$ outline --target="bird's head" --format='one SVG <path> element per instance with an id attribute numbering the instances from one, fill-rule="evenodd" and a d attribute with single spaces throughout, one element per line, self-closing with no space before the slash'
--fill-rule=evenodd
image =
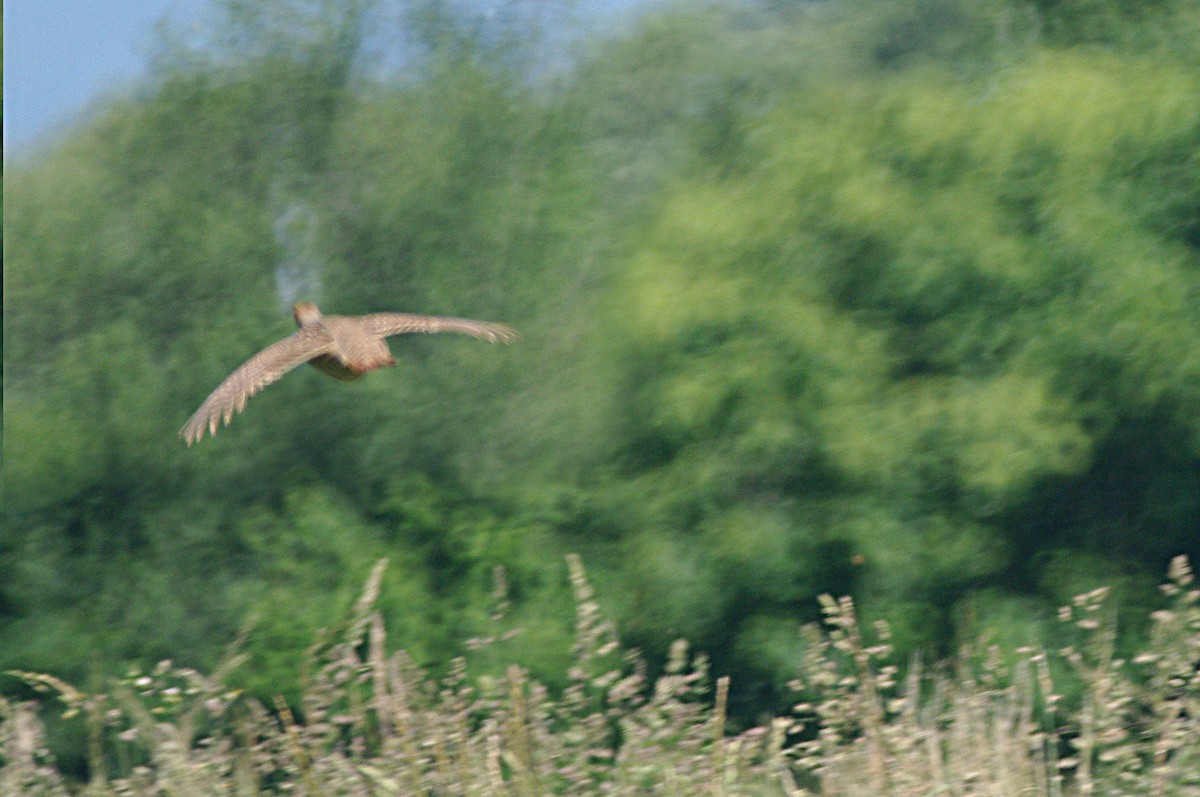
<path id="1" fill-rule="evenodd" d="M 323 317 L 319 309 L 314 303 L 308 302 L 299 302 L 294 305 L 293 314 L 297 326 L 301 328 L 314 324 L 320 323 Z"/>

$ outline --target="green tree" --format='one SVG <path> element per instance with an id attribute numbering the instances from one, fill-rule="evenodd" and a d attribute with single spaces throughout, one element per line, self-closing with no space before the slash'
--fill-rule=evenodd
<path id="1" fill-rule="evenodd" d="M 1200 316 L 1194 304 L 1198 252 L 1194 233 L 1200 88 L 1194 71 L 1155 52 L 1140 57 L 1045 49 L 982 86 L 939 69 L 845 78 L 835 87 L 807 86 L 757 122 L 733 174 L 700 173 L 673 186 L 625 264 L 608 320 L 625 333 L 619 350 L 623 481 L 643 511 L 635 527 L 666 530 L 676 542 L 660 555 L 631 546 L 635 579 L 681 603 L 676 610 L 652 602 L 629 609 L 649 639 L 672 632 L 686 616 L 692 637 L 737 651 L 740 630 L 762 637 L 761 616 L 793 616 L 819 589 L 851 587 L 869 597 L 866 610 L 890 619 L 903 646 L 945 640 L 955 596 L 985 584 L 1030 585 L 1061 594 L 1047 556 L 1057 549 L 1085 552 L 1110 562 L 1153 561 L 1196 546 Z"/>
<path id="2" fill-rule="evenodd" d="M 754 689 L 734 697 L 751 714 L 778 694 L 802 645 L 795 631 L 821 591 L 855 592 L 865 617 L 890 619 L 899 652 L 987 630 L 1016 644 L 1037 630 L 1046 607 L 1098 579 L 1137 597 L 1171 554 L 1195 549 L 1200 519 L 1197 262 L 1200 245 L 1200 100 L 1192 3 L 878 2 L 734 5 L 659 11 L 619 34 L 587 41 L 576 61 L 552 73 L 527 44 L 544 33 L 513 4 L 495 25 L 448 2 L 406 4 L 414 61 L 391 73 L 370 59 L 393 5 L 228 2 L 203 49 L 166 46 L 141 95 L 115 102 L 33 161 L 7 170 L 5 484 L 0 664 L 72 675 L 127 659 L 169 657 L 205 664 L 251 615 L 260 627 L 252 687 L 286 689 L 313 629 L 336 618 L 376 557 L 392 558 L 383 606 L 396 642 L 436 666 L 465 638 L 488 630 L 494 566 L 506 568 L 514 622 L 529 634 L 514 653 L 552 683 L 567 647 L 562 573 L 560 554 L 579 551 L 627 638 L 658 656 L 681 634 Z M 394 309 L 469 315 L 514 323 L 524 339 L 508 349 L 447 337 L 397 341 L 398 369 L 343 386 L 303 368 L 254 399 L 233 428 L 188 450 L 173 433 L 205 394 L 248 354 L 291 331 L 286 305 L 305 296 L 338 313 Z"/>

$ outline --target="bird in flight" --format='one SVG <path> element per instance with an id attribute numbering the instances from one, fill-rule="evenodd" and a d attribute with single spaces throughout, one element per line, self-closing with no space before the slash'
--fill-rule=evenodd
<path id="1" fill-rule="evenodd" d="M 397 364 L 384 338 L 394 334 L 456 332 L 493 342 L 512 342 L 518 335 L 506 325 L 461 318 L 398 313 L 379 313 L 356 316 L 323 315 L 313 302 L 295 303 L 293 313 L 298 329 L 296 333 L 267 347 L 250 358 L 226 378 L 204 401 L 179 432 L 189 446 L 203 437 L 206 430 L 215 436 L 220 420 L 228 426 L 234 414 L 242 411 L 249 398 L 293 369 L 306 362 L 329 375 L 342 380 L 353 380 L 374 369 Z"/>

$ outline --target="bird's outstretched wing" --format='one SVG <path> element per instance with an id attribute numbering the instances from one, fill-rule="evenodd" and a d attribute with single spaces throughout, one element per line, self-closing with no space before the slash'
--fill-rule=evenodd
<path id="1" fill-rule="evenodd" d="M 516 331 L 503 324 L 479 321 L 462 318 L 399 313 L 377 313 L 359 317 L 365 327 L 370 333 L 383 337 L 402 334 L 419 333 L 455 332 L 494 342 L 510 343 L 518 337 Z"/>
<path id="2" fill-rule="evenodd" d="M 264 349 L 249 359 L 226 378 L 204 401 L 179 432 L 189 446 L 203 437 L 205 430 L 215 436 L 220 420 L 228 426 L 234 414 L 243 410 L 247 400 L 268 385 L 276 381 L 289 371 L 311 359 L 332 350 L 334 340 L 323 328 L 308 327 Z"/>

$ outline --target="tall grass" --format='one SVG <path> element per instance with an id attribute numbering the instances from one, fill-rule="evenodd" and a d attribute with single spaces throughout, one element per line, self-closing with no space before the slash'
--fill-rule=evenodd
<path id="1" fill-rule="evenodd" d="M 1065 644 L 1057 650 L 965 648 L 955 662 L 934 668 L 912 661 L 903 675 L 890 660 L 886 628 L 863 629 L 850 599 L 823 598 L 824 624 L 807 629 L 794 713 L 735 734 L 725 724 L 729 679 L 710 682 L 704 658 L 675 643 L 664 671 L 652 680 L 639 656 L 621 648 L 612 624 L 603 619 L 578 557 L 567 558 L 577 606 L 575 654 L 567 688 L 555 695 L 515 665 L 500 675 L 473 675 L 462 657 L 439 679 L 423 671 L 402 651 L 389 652 L 382 618 L 374 607 L 386 561 L 377 562 L 347 624 L 314 645 L 302 697 L 295 707 L 280 699 L 268 706 L 226 685 L 229 674 L 242 660 L 234 651 L 211 676 L 163 662 L 149 673 L 133 672 L 109 683 L 103 693 L 85 693 L 47 674 L 15 673 L 48 696 L 40 703 L 0 700 L 0 794 L 7 795 L 405 795 L 802 795 L 1200 795 L 1200 591 L 1183 556 L 1172 561 L 1164 591 L 1169 607 L 1154 613 L 1146 649 L 1130 662 L 1115 657 L 1112 615 L 1102 590 L 1083 595 L 1059 612 Z M 68 783 L 45 748 L 39 713 L 57 700 L 88 726 L 90 774 L 87 784 Z"/>

